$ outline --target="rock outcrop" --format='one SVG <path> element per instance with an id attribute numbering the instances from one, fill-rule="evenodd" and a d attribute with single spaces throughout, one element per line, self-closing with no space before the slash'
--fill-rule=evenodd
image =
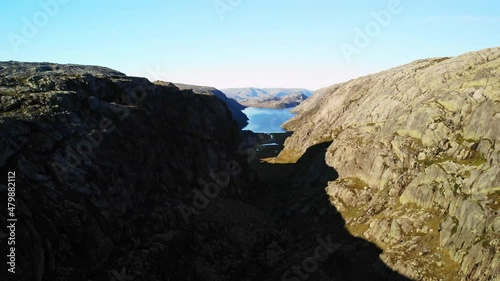
<path id="1" fill-rule="evenodd" d="M 217 89 L 212 87 L 191 85 L 184 84 L 178 83 L 174 83 L 175 86 L 182 90 L 191 90 L 197 94 L 213 95 L 225 102 L 232 114 L 233 118 L 238 124 L 240 128 L 244 128 L 248 123 L 248 118 L 242 111 L 245 107 L 232 98 L 228 98 L 224 93 Z"/>
<path id="2" fill-rule="evenodd" d="M 495 280 L 499 275 L 500 127 L 500 47 L 455 57 L 424 60 L 320 90 L 297 108 L 298 115 L 284 125 L 293 132 L 279 158 L 262 163 L 241 137 L 238 126 L 226 104 L 211 89 L 188 86 L 183 90 L 168 82 L 150 83 L 147 79 L 128 76 L 107 68 L 87 66 L 8 62 L 0 63 L 0 173 L 16 172 L 16 266 L 18 270 L 14 280 L 74 280 L 78 281 L 131 280 L 298 280 L 408 280 L 404 275 L 416 280 Z M 4 228 L 0 230 L 0 252 L 7 253 L 9 231 Z M 5 181 L 0 183 L 0 194 L 6 199 L 8 189 Z M 4 279 L 7 263 L 1 263 L 0 279 Z M 1 211 L 0 220 L 7 221 L 6 213 Z M 7 210 L 5 199 L 0 208 Z"/>
<path id="3" fill-rule="evenodd" d="M 181 89 L 168 82 L 150 83 L 147 79 L 127 76 L 117 71 L 99 67 L 37 63 L 0 62 L 0 173 L 16 172 L 15 206 L 16 230 L 16 275 L 9 275 L 4 262 L 0 266 L 0 280 L 53 281 L 165 281 L 294 280 L 307 278 L 311 280 L 409 280 L 384 265 L 379 257 L 380 249 L 374 244 L 352 236 L 345 230 L 345 221 L 329 202 L 327 194 L 323 192 L 324 185 L 337 177 L 337 172 L 326 164 L 324 155 L 329 143 L 312 146 L 297 163 L 263 163 L 254 145 L 282 141 L 285 135 L 271 139 L 245 132 L 245 142 L 225 103 L 204 88 Z M 6 253 L 10 234 L 4 227 L 0 232 L 0 252 Z M 8 188 L 3 181 L 0 185 L 0 195 L 7 197 Z M 6 212 L 0 212 L 0 220 L 7 221 Z M 7 210 L 4 200 L 0 208 Z"/>
<path id="4" fill-rule="evenodd" d="M 222 91 L 229 97 L 248 107 L 267 108 L 271 108 L 280 109 L 294 107 L 298 105 L 312 95 L 312 92 L 304 89 L 293 89 L 271 88 L 267 89 L 251 88 L 233 88 L 231 89 L 223 89 Z"/>
<path id="5" fill-rule="evenodd" d="M 384 250 L 382 257 L 389 266 L 417 280 L 496 280 L 500 274 L 500 218 L 498 214 L 500 202 L 500 47 L 479 51 L 452 58 L 439 58 L 420 60 L 403 66 L 322 89 L 295 109 L 298 114 L 283 126 L 294 133 L 285 143 L 285 150 L 279 155 L 283 159 L 298 158 L 308 147 L 333 140 L 326 153 L 327 164 L 338 171 L 340 178 L 330 182 L 326 188 L 332 204 L 341 211 L 351 232 L 374 242 Z"/>
<path id="6" fill-rule="evenodd" d="M 36 63 L 0 62 L 0 173 L 6 177 L 8 170 L 16 173 L 15 215 L 18 219 L 16 269 L 15 280 L 226 280 L 244 260 L 242 252 L 247 251 L 273 228 L 254 227 L 246 236 L 239 236 L 252 222 L 266 225 L 266 216 L 234 197 L 244 198 L 247 173 L 245 156 L 238 128 L 224 102 L 212 95 L 197 94 L 189 90 L 180 90 L 171 83 L 152 84 L 145 78 L 128 77 L 119 72 L 101 67 Z M 7 181 L 0 183 L 2 198 L 0 220 L 6 222 Z M 0 230 L 0 252 L 7 253 L 7 229 Z M 2 263 L 0 279 L 7 274 L 6 263 Z"/>

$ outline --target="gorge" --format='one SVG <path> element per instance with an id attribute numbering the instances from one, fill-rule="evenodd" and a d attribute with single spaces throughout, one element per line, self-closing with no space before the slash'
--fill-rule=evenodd
<path id="1" fill-rule="evenodd" d="M 154 280 L 321 280 L 497 280 L 500 275 L 499 238 L 500 146 L 500 48 L 491 48 L 451 58 L 425 59 L 319 90 L 293 110 L 294 116 L 283 125 L 289 133 L 271 135 L 242 131 L 248 121 L 237 102 L 215 88 L 150 81 L 103 67 L 41 63 L 0 62 L 0 170 L 3 175 L 15 170 L 17 184 L 16 203 L 19 222 L 17 232 L 17 280 Z M 0 249 L 6 253 L 8 230 L 0 230 Z M 277 143 L 279 151 L 264 149 L 268 143 Z M 0 194 L 7 194 L 7 182 L 1 182 Z M 2 262 L 0 277 L 5 273 L 7 264 Z M 6 214 L 1 212 L 0 220 L 6 221 Z"/>

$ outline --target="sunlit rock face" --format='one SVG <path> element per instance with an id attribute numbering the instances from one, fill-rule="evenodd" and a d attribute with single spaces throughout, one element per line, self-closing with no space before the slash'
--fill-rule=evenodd
<path id="1" fill-rule="evenodd" d="M 296 109 L 298 115 L 285 124 L 285 128 L 294 133 L 286 142 L 282 157 L 299 157 L 309 146 L 333 140 L 326 154 L 326 163 L 338 171 L 340 178 L 330 183 L 326 189 L 332 202 L 343 214 L 351 231 L 380 245 L 385 251 L 382 257 L 389 266 L 418 280 L 493 280 L 500 275 L 500 218 L 498 214 L 500 201 L 500 47 L 479 51 L 452 58 L 438 58 L 421 60 L 376 74 L 360 78 L 319 90 Z"/>

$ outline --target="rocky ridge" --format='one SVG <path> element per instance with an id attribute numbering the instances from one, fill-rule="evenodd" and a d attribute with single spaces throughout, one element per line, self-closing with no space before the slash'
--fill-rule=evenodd
<path id="1" fill-rule="evenodd" d="M 294 107 L 298 105 L 312 95 L 312 92 L 304 89 L 293 89 L 271 88 L 262 89 L 256 88 L 234 88 L 230 89 L 223 89 L 222 91 L 229 97 L 234 99 L 243 105 L 248 107 L 269 108 L 280 109 Z"/>
<path id="2" fill-rule="evenodd" d="M 380 249 L 375 245 L 354 237 L 345 230 L 344 221 L 329 203 L 323 185 L 336 177 L 336 172 L 325 164 L 324 150 L 329 146 L 323 144 L 309 149 L 297 164 L 274 164 L 261 162 L 254 145 L 264 143 L 247 131 L 243 140 L 226 104 L 214 95 L 198 88 L 182 90 L 168 82 L 150 83 L 147 79 L 127 76 L 119 72 L 101 67 L 34 63 L 2 62 L 0 67 L 0 173 L 16 172 L 17 255 L 16 260 L 17 274 L 7 276 L 6 263 L 0 265 L 0 279 L 28 281 L 55 280 L 89 281 L 232 280 L 295 280 L 298 276 L 312 280 L 409 280 L 384 265 L 379 258 Z M 0 252 L 6 252 L 8 233 L 0 228 Z M 0 182 L 0 194 L 7 196 L 7 186 Z M 6 214 L 1 212 L 0 220 L 6 221 Z"/>
<path id="3" fill-rule="evenodd" d="M 437 58 L 421 60 L 376 74 L 356 79 L 319 90 L 309 99 L 296 108 L 297 115 L 283 126 L 294 134 L 286 140 L 284 151 L 279 155 L 281 159 L 296 159 L 310 146 L 333 140 L 326 153 L 327 164 L 338 171 L 340 178 L 330 182 L 326 188 L 331 202 L 343 214 L 351 233 L 377 243 L 384 251 L 381 257 L 392 268 L 416 280 L 497 280 L 500 275 L 500 217 L 498 213 L 500 204 L 500 110 L 500 48 L 491 48 L 452 58 Z"/>
<path id="4" fill-rule="evenodd" d="M 248 123 L 248 118 L 242 111 L 245 107 L 232 98 L 228 98 L 224 93 L 217 89 L 212 87 L 191 85 L 184 84 L 178 83 L 174 83 L 175 86 L 182 90 L 191 90 L 196 93 L 199 94 L 213 95 L 225 102 L 232 114 L 233 118 L 238 124 L 240 128 L 244 128 Z"/>
<path id="5" fill-rule="evenodd" d="M 119 72 L 102 67 L 35 63 L 3 62 L 0 66 L 0 167 L 2 175 L 14 170 L 16 174 L 16 215 L 19 221 L 17 231 L 17 273 L 14 280 L 116 280 L 226 280 L 244 260 L 241 252 L 248 251 L 274 228 L 265 225 L 271 222 L 256 209 L 244 204 L 247 177 L 245 156 L 239 131 L 225 103 L 213 95 L 197 94 L 190 90 L 181 90 L 170 83 L 151 84 L 146 78 L 129 77 Z M 218 196 L 206 203 L 198 194 L 210 183 L 223 181 Z M 8 232 L 4 227 L 0 231 L 0 252 L 6 253 Z M 261 223 L 242 239 L 237 232 L 246 230 L 255 219 Z M 7 186 L 0 182 L 0 193 L 6 198 Z M 1 280 L 7 272 L 6 263 L 1 263 Z M 234 210 L 246 210 L 245 218 Z M 1 211 L 0 219 L 6 222 L 6 213 Z M 224 205 L 235 211 L 228 213 Z"/>

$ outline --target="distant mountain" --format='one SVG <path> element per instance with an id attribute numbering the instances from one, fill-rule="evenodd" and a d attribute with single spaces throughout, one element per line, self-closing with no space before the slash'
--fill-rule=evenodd
<path id="1" fill-rule="evenodd" d="M 242 111 L 245 107 L 232 98 L 228 98 L 223 92 L 215 88 L 206 86 L 202 86 L 190 85 L 178 83 L 173 84 L 181 90 L 191 90 L 197 94 L 213 95 L 219 98 L 225 102 L 232 114 L 233 118 L 238 124 L 240 128 L 245 127 L 248 123 L 248 118 Z"/>
<path id="2" fill-rule="evenodd" d="M 269 88 L 232 88 L 220 90 L 229 97 L 234 99 L 243 105 L 250 107 L 273 108 L 284 108 L 295 107 L 312 95 L 311 91 L 304 89 Z"/>

